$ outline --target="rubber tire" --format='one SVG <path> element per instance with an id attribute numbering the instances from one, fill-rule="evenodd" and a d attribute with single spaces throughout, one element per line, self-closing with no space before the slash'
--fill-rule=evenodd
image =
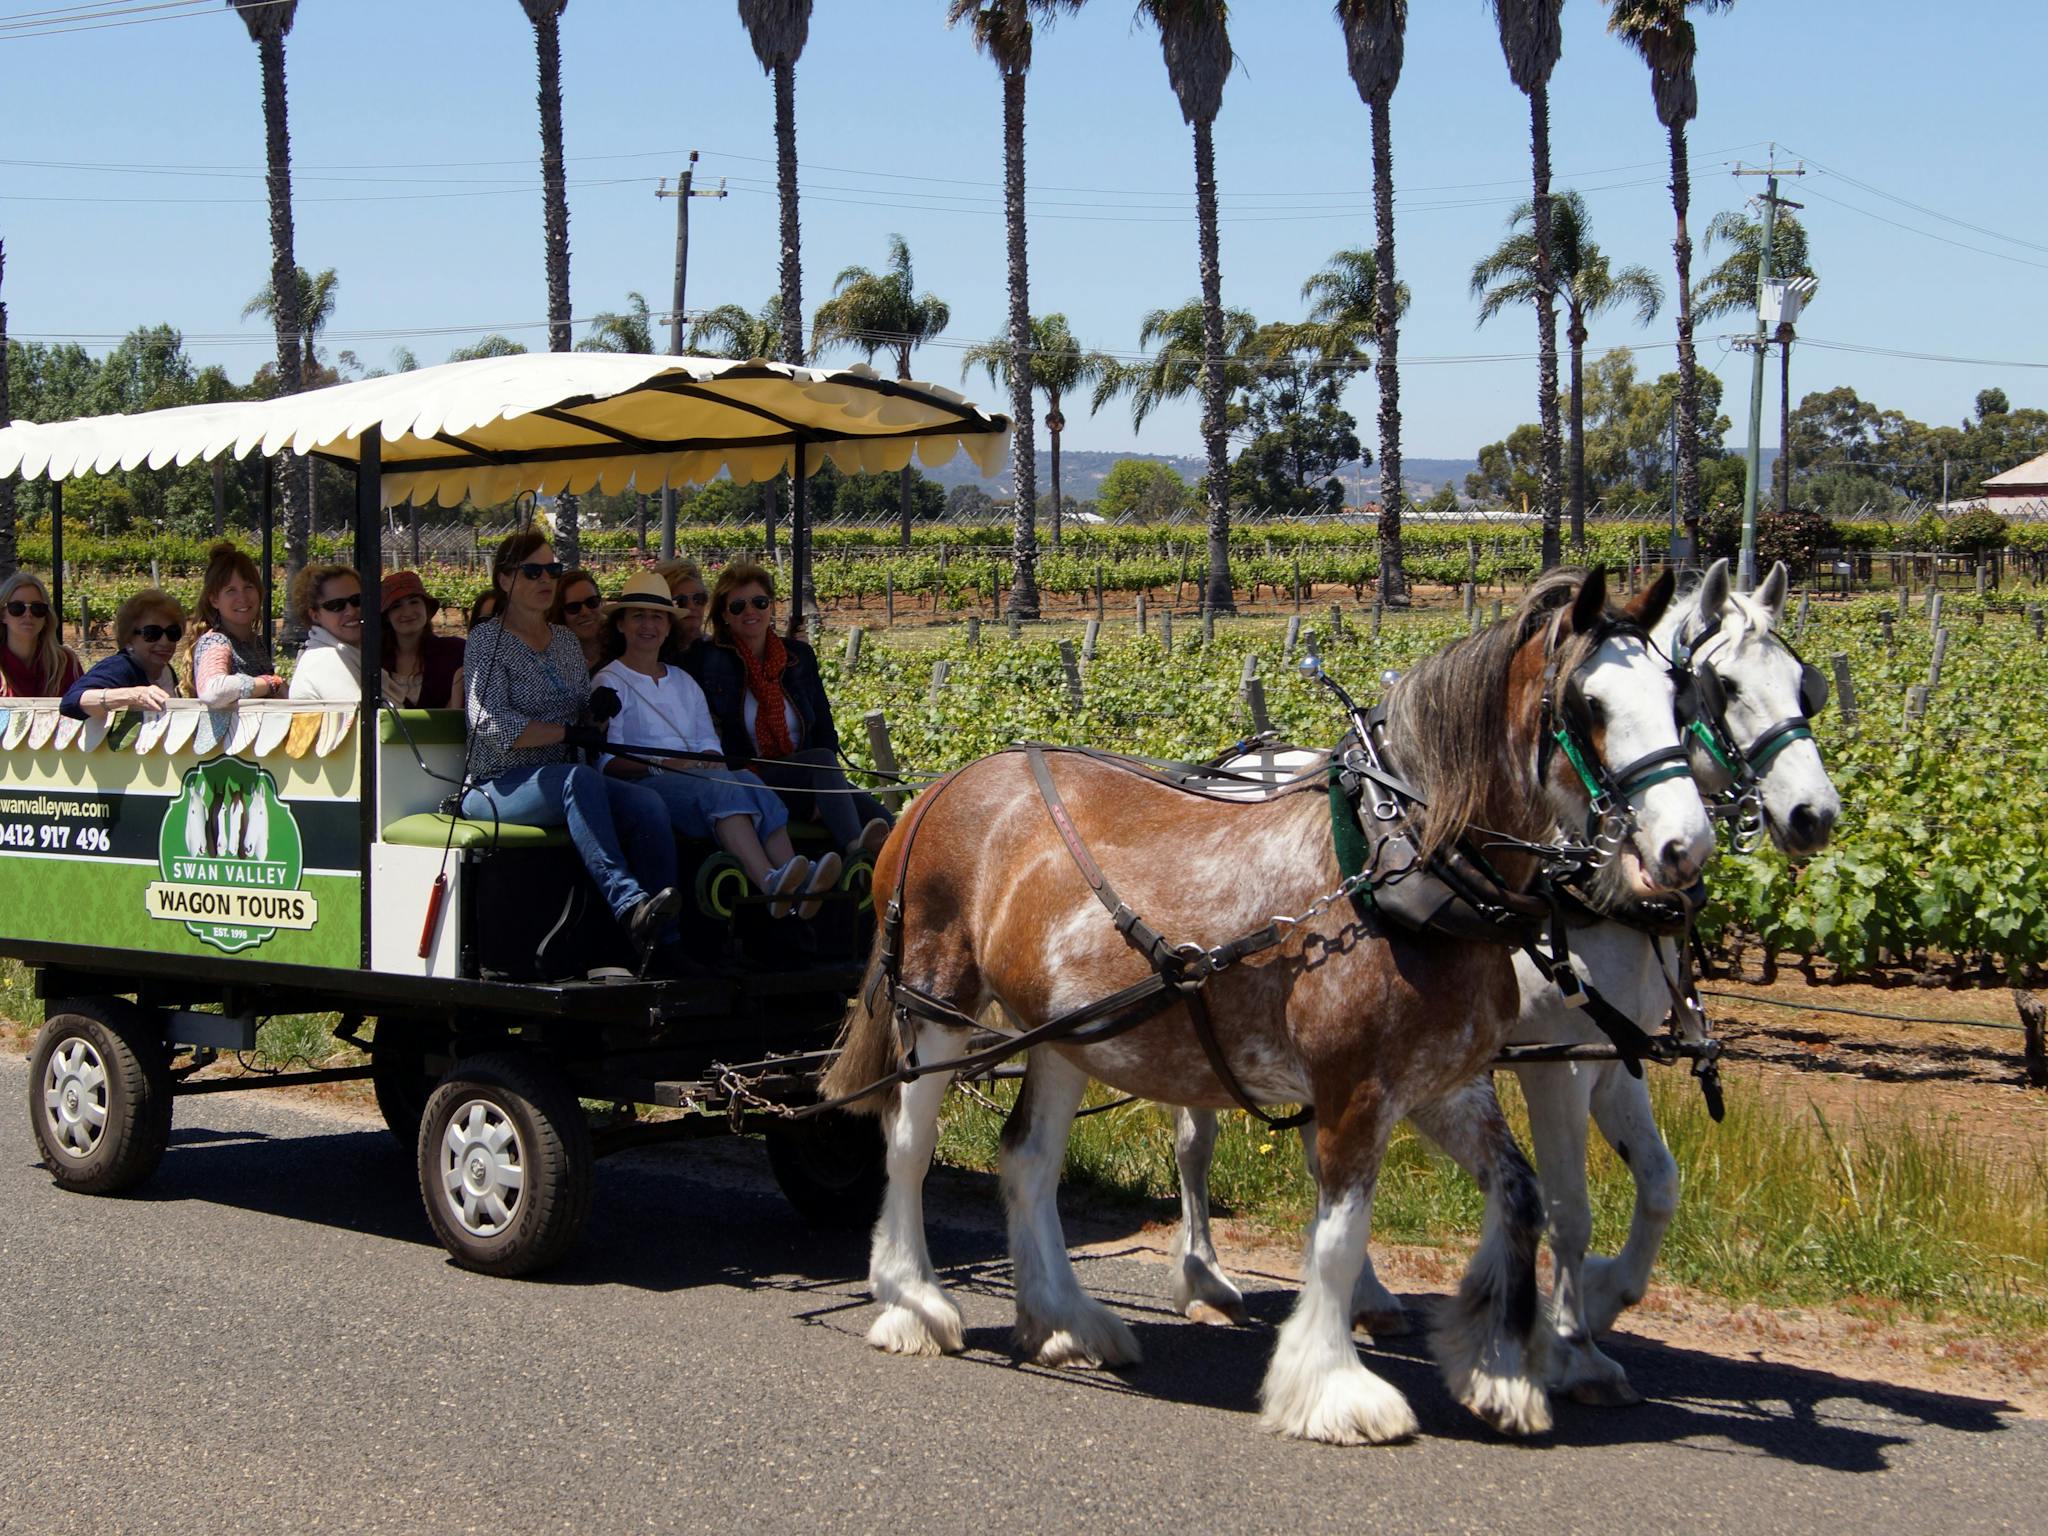
<path id="1" fill-rule="evenodd" d="M 29 1097 L 31 1124 L 44 1165 L 60 1188 L 82 1194 L 111 1195 L 130 1191 L 153 1175 L 165 1152 L 172 1123 L 173 1095 L 168 1049 L 149 1015 L 127 1003 L 109 999 L 72 1002 L 64 1012 L 49 1016 L 37 1035 L 31 1058 Z M 41 1096 L 47 1062 L 61 1044 L 74 1037 L 87 1041 L 107 1070 L 107 1120 L 97 1145 L 82 1157 L 55 1144 L 46 1123 Z"/>
<path id="2" fill-rule="evenodd" d="M 558 1261 L 580 1236 L 591 1208 L 594 1156 L 588 1125 L 580 1103 L 556 1073 L 520 1055 L 483 1054 L 456 1063 L 429 1098 L 420 1128 L 416 1156 L 423 1201 L 434 1232 L 458 1265 L 477 1272 L 507 1278 L 535 1273 Z M 525 1179 L 512 1225 L 498 1237 L 482 1238 L 465 1231 L 450 1208 L 440 1181 L 440 1149 L 447 1126 L 458 1107 L 477 1098 L 496 1106 L 511 1121 L 523 1147 Z"/>
<path id="3" fill-rule="evenodd" d="M 379 1020 L 373 1035 L 371 1057 L 372 1081 L 377 1107 L 387 1127 L 404 1150 L 415 1150 L 426 1108 L 437 1086 L 424 1067 L 424 1051 L 415 1028 L 404 1020 Z"/>
<path id="4" fill-rule="evenodd" d="M 813 1117 L 772 1123 L 765 1134 L 771 1171 L 784 1196 L 809 1224 L 824 1229 L 855 1230 L 870 1228 L 878 1218 L 887 1184 L 886 1153 L 880 1118 L 835 1109 Z"/>

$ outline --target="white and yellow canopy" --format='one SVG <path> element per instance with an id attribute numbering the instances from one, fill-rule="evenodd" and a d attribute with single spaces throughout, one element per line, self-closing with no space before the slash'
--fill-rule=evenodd
<path id="1" fill-rule="evenodd" d="M 544 495 L 702 483 L 725 471 L 742 484 L 792 470 L 799 445 L 806 475 L 829 459 L 844 472 L 890 472 L 906 467 L 913 454 L 935 466 L 964 448 L 986 477 L 1001 471 L 1011 423 L 934 384 L 886 379 L 864 366 L 825 371 L 772 362 L 615 353 L 539 353 L 457 362 L 260 401 L 199 405 L 46 424 L 17 422 L 0 429 L 0 476 L 49 479 L 285 451 L 354 463 L 367 429 L 381 433 L 382 502 L 500 503 L 528 490 Z"/>

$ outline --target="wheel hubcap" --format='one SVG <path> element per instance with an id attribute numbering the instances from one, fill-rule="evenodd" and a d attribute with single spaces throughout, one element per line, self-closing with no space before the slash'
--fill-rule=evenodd
<path id="1" fill-rule="evenodd" d="M 88 1040 L 73 1036 L 52 1053 L 46 1065 L 42 1095 L 46 1122 L 53 1143 L 62 1154 L 78 1160 L 90 1155 L 100 1142 L 108 1116 L 107 1074 L 103 1061 Z"/>
<path id="2" fill-rule="evenodd" d="M 459 1105 L 444 1131 L 441 1160 L 442 1185 L 450 1213 L 465 1232 L 480 1239 L 500 1236 L 515 1220 L 524 1184 L 525 1165 L 523 1147 L 515 1126 L 499 1105 L 479 1098 Z"/>

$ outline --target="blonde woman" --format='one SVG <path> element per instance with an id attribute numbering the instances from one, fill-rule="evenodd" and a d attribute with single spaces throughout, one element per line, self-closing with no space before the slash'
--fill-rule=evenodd
<path id="1" fill-rule="evenodd" d="M 276 674 L 271 650 L 260 634 L 263 594 L 258 572 L 251 558 L 227 540 L 210 547 L 199 602 L 194 615 L 194 635 L 188 656 L 193 693 L 215 710 L 230 709 L 246 698 L 281 698 L 286 694 L 284 679 Z"/>
<path id="2" fill-rule="evenodd" d="M 104 719 L 119 709 L 158 711 L 181 692 L 172 661 L 185 629 L 182 607 L 171 595 L 154 587 L 142 589 L 123 603 L 115 618 L 116 652 L 85 672 L 64 694 L 60 707 L 63 714 L 75 718 Z"/>
<path id="3" fill-rule="evenodd" d="M 357 702 L 362 696 L 361 674 L 362 592 L 360 578 L 352 567 L 337 565 L 307 565 L 294 580 L 291 596 L 293 609 L 309 627 L 306 643 L 297 660 L 289 694 L 292 698 Z"/>
<path id="4" fill-rule="evenodd" d="M 84 670 L 80 657 L 60 640 L 60 619 L 49 599 L 47 587 L 30 572 L 19 569 L 0 583 L 0 622 L 4 622 L 5 646 L 0 649 L 0 697 L 62 697 L 78 679 Z"/>

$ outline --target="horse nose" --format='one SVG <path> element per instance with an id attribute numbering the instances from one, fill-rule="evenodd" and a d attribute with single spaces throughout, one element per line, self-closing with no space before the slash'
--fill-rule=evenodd
<path id="1" fill-rule="evenodd" d="M 1674 837 L 1663 846 L 1661 860 L 1669 889 L 1681 889 L 1690 885 L 1703 868 L 1705 855 L 1696 844 Z"/>
<path id="2" fill-rule="evenodd" d="M 1838 814 L 1838 807 L 1825 805 L 1818 808 L 1809 803 L 1801 803 L 1793 808 L 1788 818 L 1788 828 L 1797 847 L 1803 850 L 1818 849 L 1828 841 Z"/>

